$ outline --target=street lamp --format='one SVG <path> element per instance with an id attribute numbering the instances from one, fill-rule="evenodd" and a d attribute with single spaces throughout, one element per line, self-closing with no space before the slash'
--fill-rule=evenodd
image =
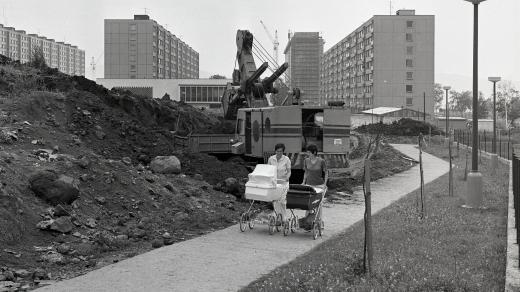
<path id="1" fill-rule="evenodd" d="M 496 82 L 500 81 L 502 79 L 499 77 L 488 77 L 489 81 L 493 82 L 493 139 L 492 146 L 491 165 L 492 171 L 495 171 L 497 167 L 498 163 L 498 158 L 496 148 Z"/>
<path id="2" fill-rule="evenodd" d="M 448 95 L 448 91 L 452 88 L 449 86 L 444 86 L 443 88 L 446 92 L 446 120 L 445 137 L 446 143 L 449 143 L 448 137 L 449 125 L 449 106 Z"/>
<path id="3" fill-rule="evenodd" d="M 478 5 L 485 0 L 464 0 L 472 3 L 474 8 L 473 39 L 473 88 L 472 92 L 473 96 L 472 117 L 473 117 L 472 124 L 472 130 L 473 134 L 472 141 L 472 167 L 471 171 L 468 175 L 466 189 L 466 202 L 465 206 L 470 207 L 480 207 L 482 203 L 482 185 L 483 187 L 482 175 L 478 170 L 478 91 Z"/>

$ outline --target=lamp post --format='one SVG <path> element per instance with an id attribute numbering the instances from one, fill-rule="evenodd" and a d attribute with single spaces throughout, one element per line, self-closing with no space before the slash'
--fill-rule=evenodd
<path id="1" fill-rule="evenodd" d="M 497 131 L 496 124 L 496 82 L 500 81 L 502 79 L 499 77 L 488 77 L 489 81 L 493 82 L 493 135 L 492 148 L 491 163 L 491 167 L 493 172 L 497 170 L 496 169 L 498 165 L 498 158 L 496 148 L 496 129 Z"/>
<path id="2" fill-rule="evenodd" d="M 485 0 L 464 0 L 472 3 L 474 10 L 473 37 L 473 88 L 472 92 L 473 96 L 472 117 L 473 117 L 472 124 L 472 130 L 473 134 L 472 141 L 472 166 L 471 171 L 468 175 L 466 186 L 466 207 L 477 208 L 481 206 L 483 197 L 482 194 L 482 188 L 483 184 L 482 175 L 478 170 L 478 147 L 479 149 L 478 140 L 478 5 Z"/>
<path id="3" fill-rule="evenodd" d="M 446 120 L 445 137 L 445 141 L 446 145 L 449 145 L 449 140 L 448 136 L 449 130 L 449 106 L 448 95 L 448 91 L 452 88 L 449 86 L 444 86 L 443 88 L 446 92 Z"/>

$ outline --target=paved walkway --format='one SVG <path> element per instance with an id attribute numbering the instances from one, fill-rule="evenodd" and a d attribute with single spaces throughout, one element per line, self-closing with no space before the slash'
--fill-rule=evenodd
<path id="1" fill-rule="evenodd" d="M 281 232 L 271 236 L 268 234 L 267 225 L 256 225 L 254 229 L 241 233 L 237 225 L 190 240 L 157 249 L 135 257 L 99 269 L 79 277 L 60 282 L 54 285 L 41 288 L 35 291 L 202 291 L 235 291 L 255 280 L 279 266 L 287 263 L 349 227 L 363 218 L 364 204 L 345 205 L 341 204 L 328 204 L 324 206 L 323 213 L 326 228 L 321 239 L 313 240 L 311 233 L 297 231 L 285 238 Z M 419 188 L 419 165 L 409 170 L 391 177 L 375 181 L 371 187 L 373 200 L 372 205 L 373 214 L 377 212 L 403 196 Z M 448 163 L 431 155 L 423 153 L 425 184 L 448 172 Z M 412 158 L 418 160 L 418 150 L 412 145 L 397 144 L 393 147 Z"/>

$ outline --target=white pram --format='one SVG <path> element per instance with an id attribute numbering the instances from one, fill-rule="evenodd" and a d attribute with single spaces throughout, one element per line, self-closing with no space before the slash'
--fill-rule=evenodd
<path id="1" fill-rule="evenodd" d="M 276 166 L 264 164 L 257 164 L 253 172 L 248 175 L 248 181 L 246 184 L 245 199 L 252 201 L 247 211 L 242 214 L 240 220 L 240 229 L 243 233 L 248 225 L 251 230 L 254 226 L 254 212 L 252 212 L 252 207 L 255 201 L 274 202 L 282 199 L 289 189 L 289 184 L 285 182 L 280 184 L 277 180 L 277 173 Z M 276 207 L 273 215 L 269 215 L 269 233 L 273 235 L 275 228 L 277 232 L 283 227 L 282 214 L 276 212 Z"/>

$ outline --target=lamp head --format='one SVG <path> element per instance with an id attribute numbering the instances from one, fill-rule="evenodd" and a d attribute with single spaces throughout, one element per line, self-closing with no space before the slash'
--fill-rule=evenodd
<path id="1" fill-rule="evenodd" d="M 497 82 L 501 80 L 501 77 L 488 77 L 488 80 L 492 82 Z"/>
<path id="2" fill-rule="evenodd" d="M 450 90 L 451 88 L 451 86 L 443 86 L 443 89 L 446 90 Z"/>
<path id="3" fill-rule="evenodd" d="M 470 2 L 477 5 L 482 2 L 486 0 L 464 0 Z"/>

